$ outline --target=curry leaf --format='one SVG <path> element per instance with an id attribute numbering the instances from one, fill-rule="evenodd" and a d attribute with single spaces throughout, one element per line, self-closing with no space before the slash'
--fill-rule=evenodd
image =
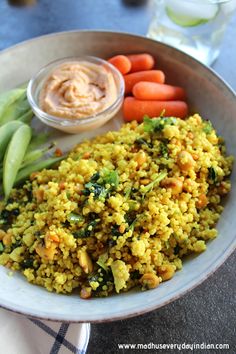
<path id="1" fill-rule="evenodd" d="M 218 182 L 217 181 L 217 174 L 216 170 L 212 167 L 209 167 L 208 170 L 208 176 L 209 180 L 210 180 L 214 183 Z"/>
<path id="2" fill-rule="evenodd" d="M 169 152 L 168 148 L 167 143 L 166 141 L 162 141 L 160 144 L 159 149 L 160 147 L 160 153 L 162 157 L 167 158 L 169 157 Z"/>
<path id="3" fill-rule="evenodd" d="M 101 172 L 101 183 L 105 184 L 109 184 L 114 187 L 117 188 L 118 184 L 119 184 L 119 178 L 118 174 L 116 170 L 110 170 L 106 168 L 104 168 Z"/>

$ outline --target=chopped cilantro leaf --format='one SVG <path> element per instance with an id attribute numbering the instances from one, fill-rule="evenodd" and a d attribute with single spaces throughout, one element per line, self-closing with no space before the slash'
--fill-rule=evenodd
<path id="1" fill-rule="evenodd" d="M 161 132 L 166 125 L 173 125 L 176 123 L 176 119 L 171 117 L 170 117 L 150 118 L 146 116 L 145 115 L 143 122 L 144 120 L 144 131 L 149 133 L 160 132 Z"/>
<path id="2" fill-rule="evenodd" d="M 207 120 L 208 121 L 205 121 L 204 125 L 203 130 L 206 134 L 210 134 L 212 132 L 213 128 L 211 121 Z"/>
<path id="3" fill-rule="evenodd" d="M 119 182 L 119 177 L 117 171 L 104 168 L 101 172 L 101 173 L 97 172 L 91 177 L 89 182 L 85 184 L 85 188 L 82 192 L 85 196 L 89 196 L 92 192 L 94 194 L 94 198 L 97 199 L 106 198 L 110 196 L 110 192 L 118 186 Z M 110 186 L 108 189 L 106 185 Z"/>
<path id="4" fill-rule="evenodd" d="M 160 144 L 160 153 L 162 157 L 167 158 L 169 157 L 169 152 L 168 148 L 167 143 L 166 141 L 162 141 Z"/>
<path id="5" fill-rule="evenodd" d="M 152 143 L 147 142 L 146 140 L 142 138 L 137 138 L 139 139 L 136 139 L 134 143 L 138 145 L 139 146 L 145 145 L 146 146 L 150 148 L 151 148 L 153 147 Z"/>
<path id="6" fill-rule="evenodd" d="M 117 188 L 117 187 L 119 183 L 119 178 L 118 174 L 116 170 L 110 170 L 106 168 L 104 168 L 101 172 L 101 178 L 99 180 L 100 183 L 103 184 L 109 184 L 113 187 Z"/>
<path id="7" fill-rule="evenodd" d="M 94 230 L 96 226 L 100 220 L 101 219 L 98 219 L 91 221 L 86 227 L 73 233 L 74 238 L 86 238 L 91 236 L 94 231 Z"/>

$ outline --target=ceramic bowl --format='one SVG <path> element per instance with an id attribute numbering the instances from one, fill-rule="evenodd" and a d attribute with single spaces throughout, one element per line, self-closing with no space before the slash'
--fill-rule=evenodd
<path id="1" fill-rule="evenodd" d="M 189 101 L 192 111 L 199 112 L 203 118 L 211 120 L 219 133 L 225 138 L 228 152 L 236 156 L 236 102 L 235 95 L 228 85 L 211 70 L 183 53 L 173 48 L 146 38 L 122 33 L 87 31 L 79 31 L 54 34 L 34 39 L 23 43 L 4 51 L 0 55 L 0 67 L 5 69 L 0 71 L 0 92 L 14 87 L 27 81 L 42 67 L 54 60 L 68 56 L 77 56 L 90 55 L 105 58 L 121 53 L 129 53 L 148 52 L 155 56 L 159 68 L 165 71 L 167 83 L 183 86 L 188 93 Z M 158 288 L 144 292 L 134 291 L 112 296 L 107 298 L 95 298 L 88 300 L 82 300 L 76 293 L 69 296 L 46 292 L 44 288 L 27 283 L 24 277 L 17 273 L 12 276 L 8 276 L 9 270 L 0 266 L 0 305 L 8 309 L 31 316 L 46 319 L 73 322 L 95 322 L 110 321 L 135 316 L 158 308 L 178 298 L 210 276 L 226 259 L 235 248 L 236 218 L 234 217 L 236 208 L 236 184 L 232 182 L 232 189 L 225 203 L 225 209 L 217 225 L 219 236 L 214 240 L 208 243 L 207 251 L 197 256 L 187 258 L 184 262 L 183 270 L 178 272 L 171 280 L 162 284 Z M 84 133 L 77 136 L 63 136 L 58 137 L 62 145 L 69 147 L 85 137 L 90 137 L 110 129 L 117 129 L 121 123 L 118 116 L 103 127 L 93 131 L 88 134 Z M 232 176 L 232 181 L 235 181 L 235 167 Z M 38 129 L 44 129 L 42 124 Z"/>

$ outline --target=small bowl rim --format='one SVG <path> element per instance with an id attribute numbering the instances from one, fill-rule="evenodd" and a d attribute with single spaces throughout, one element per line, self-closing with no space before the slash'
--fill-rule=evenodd
<path id="1" fill-rule="evenodd" d="M 52 61 L 43 66 L 36 74 L 34 74 L 28 83 L 27 88 L 27 98 L 31 107 L 35 114 L 38 119 L 42 120 L 46 123 L 47 122 L 61 127 L 66 126 L 70 127 L 82 125 L 95 121 L 117 108 L 123 100 L 125 91 L 125 84 L 123 76 L 117 68 L 104 59 L 99 57 L 88 55 L 84 55 L 80 56 L 73 56 L 60 58 Z M 52 71 L 54 64 L 56 68 L 56 66 L 63 62 L 67 62 L 80 61 L 85 61 L 106 65 L 110 70 L 113 76 L 117 75 L 119 84 L 117 95 L 117 97 L 114 102 L 105 109 L 93 115 L 86 117 L 72 119 L 70 118 L 63 118 L 59 117 L 49 114 L 41 109 L 36 101 L 32 92 L 33 85 L 40 75 L 42 75 L 48 68 L 52 66 Z"/>

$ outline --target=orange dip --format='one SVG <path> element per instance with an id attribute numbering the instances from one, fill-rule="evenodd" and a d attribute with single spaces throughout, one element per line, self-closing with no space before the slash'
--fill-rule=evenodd
<path id="1" fill-rule="evenodd" d="M 93 116 L 109 107 L 117 98 L 117 91 L 115 82 L 112 73 L 108 72 L 104 66 L 84 61 L 76 61 L 72 62 L 67 62 L 60 65 L 53 70 L 46 80 L 40 93 L 39 100 L 40 108 L 48 114 L 62 118 L 76 119 L 85 118 L 89 116 Z"/>

